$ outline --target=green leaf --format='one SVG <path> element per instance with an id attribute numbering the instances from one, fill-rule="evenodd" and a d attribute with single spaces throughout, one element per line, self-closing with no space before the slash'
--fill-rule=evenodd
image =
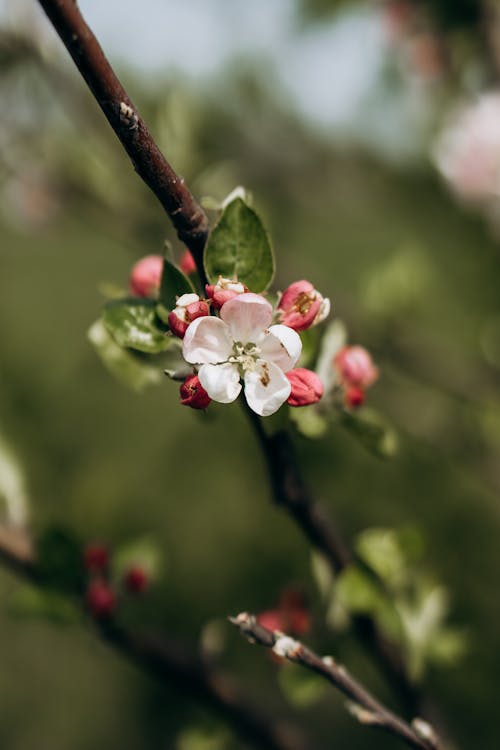
<path id="1" fill-rule="evenodd" d="M 245 284 L 251 291 L 256 293 L 265 291 L 272 281 L 274 274 L 274 259 L 268 235 L 258 215 L 241 198 L 237 198 L 226 206 L 218 223 L 210 235 L 205 252 L 204 262 L 207 276 L 212 283 L 216 283 L 219 276 L 238 280 Z"/>
<path id="2" fill-rule="evenodd" d="M 167 350 L 171 342 L 164 332 L 158 327 L 155 309 L 156 303 L 151 300 L 139 300 L 132 298 L 112 301 L 105 306 L 103 313 L 103 324 L 119 346 L 126 348 L 131 348 L 146 353 L 156 353 Z"/>
<path id="3" fill-rule="evenodd" d="M 75 624 L 81 620 L 81 615 L 75 603 L 63 595 L 55 591 L 24 585 L 15 590 L 8 604 L 8 611 L 11 616 L 18 618 L 41 618 L 56 624 Z"/>
<path id="4" fill-rule="evenodd" d="M 163 572 L 165 567 L 162 553 L 158 545 L 155 540 L 149 537 L 143 537 L 125 545 L 119 547 L 115 552 L 113 556 L 113 573 L 118 579 L 122 578 L 123 574 L 131 567 L 136 565 L 144 569 L 150 578 L 158 578 L 160 571 Z"/>
<path id="5" fill-rule="evenodd" d="M 193 285 L 186 275 L 176 266 L 166 258 L 164 258 L 162 274 L 158 302 L 159 308 L 158 313 L 165 323 L 164 311 L 170 312 L 176 305 L 176 299 L 184 294 L 195 292 Z"/>
<path id="6" fill-rule="evenodd" d="M 342 571 L 338 577 L 335 593 L 341 605 L 349 612 L 357 614 L 368 614 L 374 617 L 381 629 L 392 639 L 397 640 L 401 639 L 401 621 L 399 613 L 392 602 L 373 580 L 364 572 L 355 565 L 350 565 Z"/>
<path id="7" fill-rule="evenodd" d="M 364 446 L 368 450 L 374 454 L 382 458 L 390 458 L 394 456 L 398 449 L 398 439 L 395 430 L 385 422 L 381 416 L 374 410 L 365 408 L 360 412 L 351 412 L 344 409 L 341 413 L 341 424 L 353 434 Z"/>
<path id="8" fill-rule="evenodd" d="M 160 366 L 156 367 L 142 361 L 130 351 L 119 346 L 109 333 L 103 324 L 102 320 L 98 320 L 90 328 L 87 335 L 104 365 L 117 380 L 127 387 L 135 391 L 141 391 L 148 386 L 160 384 L 164 379 Z"/>
<path id="9" fill-rule="evenodd" d="M 302 407 L 291 407 L 289 410 L 290 419 L 295 425 L 298 431 L 305 437 L 312 439 L 317 439 L 324 436 L 328 429 L 328 421 L 314 405 Z"/>
<path id="10" fill-rule="evenodd" d="M 73 593 L 77 593 L 82 590 L 85 578 L 82 554 L 82 544 L 76 535 L 71 530 L 55 526 L 48 529 L 42 534 L 37 543 L 36 554 L 37 563 L 42 583 L 52 588 Z"/>

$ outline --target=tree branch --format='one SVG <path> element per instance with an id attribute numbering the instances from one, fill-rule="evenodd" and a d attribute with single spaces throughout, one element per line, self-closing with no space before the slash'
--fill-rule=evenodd
<path id="1" fill-rule="evenodd" d="M 49 18 L 114 131 L 131 160 L 136 171 L 158 199 L 171 219 L 180 240 L 188 246 L 194 256 L 202 283 L 206 281 L 202 261 L 203 250 L 208 234 L 208 219 L 202 208 L 195 200 L 181 177 L 177 175 L 161 152 L 133 103 L 114 72 L 96 38 L 85 22 L 74 0 L 38 0 Z"/>
<path id="2" fill-rule="evenodd" d="M 136 171 L 156 196 L 170 217 L 181 240 L 188 245 L 194 255 L 202 284 L 205 280 L 202 255 L 208 232 L 208 220 L 203 210 L 196 202 L 182 180 L 170 166 L 154 141 L 148 129 L 110 65 L 94 35 L 83 19 L 74 0 L 38 0 L 48 16 L 132 162 Z M 289 435 L 282 431 L 271 437 L 266 434 L 259 417 L 247 410 L 267 461 L 275 502 L 287 511 L 313 546 L 324 554 L 334 571 L 338 572 L 352 561 L 352 556 L 323 509 L 311 496 L 298 469 Z M 404 662 L 397 648 L 384 637 L 372 619 L 358 616 L 354 620 L 355 629 L 364 644 L 371 648 L 388 677 L 406 705 L 416 707 L 417 694 L 407 677 Z"/>
<path id="3" fill-rule="evenodd" d="M 325 678 L 352 701 L 349 710 L 361 724 L 382 729 L 404 741 L 408 745 L 419 750 L 439 750 L 440 745 L 432 727 L 421 719 L 414 719 L 411 726 L 383 705 L 341 665 L 331 657 L 320 657 L 301 643 L 278 631 L 272 631 L 259 624 L 254 616 L 247 613 L 241 613 L 237 617 L 229 619 L 249 641 L 272 649 L 274 653 L 306 668 Z"/>
<path id="4" fill-rule="evenodd" d="M 163 635 L 138 635 L 124 628 L 113 619 L 103 620 L 95 619 L 96 631 L 103 641 L 150 676 L 156 677 L 160 682 L 173 685 L 215 711 L 243 740 L 251 742 L 255 747 L 270 750 L 312 750 L 312 744 L 304 735 L 301 729 L 287 720 L 273 719 L 263 715 L 250 701 L 247 696 L 242 695 L 232 676 L 209 666 L 200 654 L 187 651 L 182 645 L 168 639 Z M 35 584 L 42 585 L 36 564 L 31 540 L 25 532 L 11 527 L 0 526 L 0 563 L 16 574 Z"/>
<path id="5" fill-rule="evenodd" d="M 275 504 L 283 509 L 294 521 L 313 547 L 323 554 L 334 573 L 338 573 L 354 561 L 354 556 L 343 540 L 323 506 L 314 499 L 301 474 L 293 445 L 289 433 L 284 430 L 280 430 L 273 434 L 267 434 L 259 417 L 245 403 L 245 409 L 261 447 L 266 463 Z M 418 710 L 420 698 L 417 690 L 408 678 L 405 663 L 397 646 L 387 639 L 371 617 L 367 615 L 355 615 L 352 619 L 354 630 L 360 641 L 368 650 L 390 682 L 405 709 L 412 713 Z"/>

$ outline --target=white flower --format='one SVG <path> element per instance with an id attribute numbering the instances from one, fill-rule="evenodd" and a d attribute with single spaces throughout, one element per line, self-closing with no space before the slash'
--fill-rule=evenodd
<path id="1" fill-rule="evenodd" d="M 479 97 L 476 101 L 464 106 L 452 115 L 446 128 L 437 141 L 434 153 L 434 159 L 438 168 L 450 185 L 462 198 L 471 202 L 488 202 L 500 198 L 500 129 L 498 124 L 500 116 L 500 94 L 496 92 L 488 92 Z"/>
<path id="2" fill-rule="evenodd" d="M 268 416 L 277 411 L 290 395 L 291 387 L 285 373 L 294 367 L 300 355 L 302 346 L 299 335 L 286 325 L 272 325 L 273 309 L 269 302 L 259 295 L 251 293 L 243 293 L 225 303 L 220 311 L 220 318 L 212 316 L 195 319 L 188 327 L 183 342 L 183 355 L 186 361 L 199 367 L 198 375 L 201 385 L 212 399 L 221 403 L 232 403 L 241 392 L 243 379 L 245 397 L 251 409 L 261 416 Z"/>

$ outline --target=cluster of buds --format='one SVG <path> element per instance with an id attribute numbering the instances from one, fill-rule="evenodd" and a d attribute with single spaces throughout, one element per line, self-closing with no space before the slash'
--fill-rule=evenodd
<path id="1" fill-rule="evenodd" d="M 111 562 L 109 550 L 106 546 L 98 543 L 92 543 L 85 547 L 83 557 L 84 566 L 88 574 L 88 578 L 85 596 L 85 603 L 90 614 L 97 619 L 102 620 L 111 618 L 116 612 L 118 600 L 117 591 L 111 580 Z M 133 594 L 143 594 L 147 589 L 150 582 L 148 574 L 144 568 L 139 565 L 132 565 L 123 572 L 121 583 L 126 592 Z"/>
<path id="2" fill-rule="evenodd" d="M 206 286 L 207 299 L 203 300 L 193 293 L 180 297 L 168 318 L 171 332 L 183 339 L 183 358 L 195 371 L 180 387 L 181 403 L 196 409 L 206 409 L 212 399 L 221 403 L 231 403 L 243 391 L 250 408 L 263 417 L 272 414 L 285 403 L 296 407 L 315 403 L 323 396 L 323 385 L 319 377 L 310 370 L 295 367 L 301 354 L 302 344 L 298 333 L 322 321 L 329 312 L 330 304 L 308 281 L 296 282 L 286 289 L 280 299 L 276 311 L 265 297 L 251 292 L 238 280 L 219 277 L 217 283 Z"/>
<path id="3" fill-rule="evenodd" d="M 285 403 L 292 407 L 301 407 L 317 403 L 323 396 L 324 386 L 319 376 L 311 370 L 296 366 L 302 351 L 300 333 L 322 322 L 329 315 L 330 303 L 308 280 L 299 280 L 289 285 L 280 296 L 275 310 L 264 296 L 252 293 L 241 281 L 220 276 L 215 284 L 206 284 L 204 300 L 194 293 L 187 293 L 177 298 L 175 307 L 168 315 L 169 333 L 183 340 L 182 354 L 186 362 L 193 367 L 193 371 L 180 386 L 180 403 L 193 409 L 206 410 L 212 400 L 222 403 L 231 403 L 243 392 L 251 409 L 261 416 L 271 415 Z M 355 409 L 364 403 L 366 390 L 378 378 L 378 371 L 366 349 L 360 346 L 345 346 L 336 354 L 334 361 L 337 383 L 342 390 L 345 406 Z M 159 290 L 162 268 L 161 256 L 147 256 L 133 266 L 130 282 L 131 291 L 140 296 L 155 296 Z M 190 251 L 186 249 L 179 264 L 186 275 L 195 272 L 196 266 Z"/>
<path id="4" fill-rule="evenodd" d="M 344 390 L 344 397 L 345 405 L 350 408 L 355 408 L 361 406 L 364 402 L 366 389 L 370 387 L 378 377 L 378 369 L 374 364 L 368 351 L 363 346 L 344 346 L 335 355 L 333 364 L 340 384 Z"/>

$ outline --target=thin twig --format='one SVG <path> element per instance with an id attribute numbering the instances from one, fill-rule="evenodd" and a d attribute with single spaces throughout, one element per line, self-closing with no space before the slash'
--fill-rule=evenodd
<path id="1" fill-rule="evenodd" d="M 242 613 L 235 617 L 229 619 L 249 641 L 272 649 L 274 653 L 322 676 L 349 698 L 352 703 L 349 707 L 350 711 L 360 723 L 382 729 L 401 739 L 408 745 L 419 750 L 439 750 L 440 745 L 432 727 L 421 719 L 414 719 L 411 725 L 389 710 L 381 703 L 341 665 L 330 656 L 320 657 L 300 642 L 278 631 L 272 631 L 259 624 L 254 616 L 247 613 Z"/>
<path id="2" fill-rule="evenodd" d="M 187 245 L 193 254 L 203 284 L 204 276 L 202 257 L 208 233 L 208 219 L 202 208 L 195 200 L 182 179 L 172 168 L 153 139 L 148 128 L 114 72 L 96 38 L 85 22 L 74 0 L 38 0 L 42 6 L 106 117 L 108 121 L 131 160 L 136 171 L 156 196 L 169 216 L 181 241 Z"/>
<path id="3" fill-rule="evenodd" d="M 186 650 L 183 645 L 167 638 L 164 634 L 158 635 L 137 634 L 123 627 L 115 619 L 96 620 L 95 624 L 97 632 L 103 641 L 150 676 L 154 676 L 163 683 L 170 684 L 214 710 L 242 739 L 250 742 L 257 748 L 265 748 L 269 750 L 311 750 L 312 745 L 303 734 L 302 729 L 287 720 L 265 716 L 252 703 L 247 696 L 242 695 L 232 676 L 209 666 L 200 654 Z M 0 525 L 0 564 L 34 584 L 43 585 L 38 571 L 30 538 L 24 531 Z"/>

